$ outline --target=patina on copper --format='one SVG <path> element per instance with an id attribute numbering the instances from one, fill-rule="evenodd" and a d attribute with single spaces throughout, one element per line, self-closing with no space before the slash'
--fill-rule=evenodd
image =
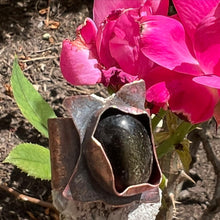
<path id="1" fill-rule="evenodd" d="M 49 119 L 48 126 L 49 133 L 50 139 L 49 138 L 50 146 L 51 163 L 52 179 L 52 188 L 58 190 L 63 190 L 67 184 L 72 174 L 72 171 L 76 165 L 77 161 L 79 157 L 80 149 L 80 145 L 79 136 L 73 123 L 71 118 L 55 118 L 53 119 Z"/>
<path id="2" fill-rule="evenodd" d="M 53 190 L 63 192 L 62 194 L 65 198 L 83 202 L 87 202 L 102 201 L 109 204 L 118 206 L 128 204 L 134 201 L 151 202 L 157 202 L 159 199 L 158 188 L 161 178 L 161 174 L 156 155 L 151 129 L 150 118 L 144 107 L 145 99 L 145 86 L 144 81 L 136 81 L 125 85 L 115 94 L 106 99 L 101 98 L 93 95 L 81 95 L 68 98 L 63 103 L 72 116 L 72 124 L 69 119 L 49 119 L 49 134 L 51 154 L 52 174 L 52 184 Z M 117 189 L 115 183 L 115 177 L 112 166 L 100 142 L 94 136 L 96 129 L 101 118 L 105 113 L 114 114 L 118 112 L 135 116 L 144 125 L 148 132 L 150 139 L 152 151 L 152 158 L 146 162 L 149 166 L 149 177 L 143 182 L 127 186 L 121 190 Z"/>

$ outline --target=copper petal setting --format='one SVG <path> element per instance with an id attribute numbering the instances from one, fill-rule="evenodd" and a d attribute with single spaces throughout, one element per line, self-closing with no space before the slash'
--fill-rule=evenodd
<path id="1" fill-rule="evenodd" d="M 103 201 L 104 203 L 116 206 L 124 206 L 134 201 L 149 202 L 156 202 L 160 200 L 158 190 L 161 179 L 161 173 L 156 154 L 151 128 L 151 123 L 149 115 L 144 106 L 145 102 L 145 84 L 143 80 L 139 80 L 125 85 L 116 93 L 106 99 L 93 95 L 81 95 L 68 98 L 64 101 L 64 105 L 71 115 L 71 118 L 49 119 L 48 123 L 51 158 L 52 176 L 52 185 L 53 191 L 58 192 L 63 198 L 81 202 L 88 202 Z M 106 136 L 102 139 L 103 131 Z"/>

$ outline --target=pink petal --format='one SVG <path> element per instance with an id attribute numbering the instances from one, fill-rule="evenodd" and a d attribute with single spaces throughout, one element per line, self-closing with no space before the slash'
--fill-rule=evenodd
<path id="1" fill-rule="evenodd" d="M 196 57 L 194 51 L 194 47 L 192 39 L 191 39 L 186 31 L 185 32 L 186 44 L 190 52 L 194 58 Z M 180 18 L 179 18 L 178 14 L 173 14 L 175 15 L 169 16 L 175 19 L 180 22 L 181 22 Z"/>
<path id="2" fill-rule="evenodd" d="M 209 88 L 198 84 L 192 81 L 191 77 L 180 78 L 172 81 L 167 82 L 166 84 L 170 94 L 169 106 L 172 111 L 185 117 L 192 123 L 198 123 L 203 122 L 209 119 L 213 116 L 215 107 L 219 99 L 218 91 L 215 89 Z"/>
<path id="3" fill-rule="evenodd" d="M 74 85 L 93 84 L 99 82 L 101 77 L 101 73 L 99 69 L 97 68 L 98 64 L 97 60 L 89 49 L 82 40 L 81 40 L 79 36 L 75 41 L 64 40 L 63 43 L 60 60 L 60 65 L 62 73 L 65 79 L 69 82 Z"/>
<path id="4" fill-rule="evenodd" d="M 220 2 L 217 7 L 211 13 L 206 16 L 198 26 L 198 27 L 195 33 L 195 52 L 197 59 L 199 62 L 202 69 L 205 73 L 206 74 L 220 74 Z"/>
<path id="5" fill-rule="evenodd" d="M 190 37 L 193 38 L 194 33 L 197 26 L 206 15 L 219 3 L 219 0 L 173 0 L 175 7 L 180 18 Z"/>
<path id="6" fill-rule="evenodd" d="M 113 13 L 106 19 L 105 23 L 104 23 L 99 27 L 96 40 L 97 54 L 98 52 L 99 61 L 104 67 L 108 69 L 109 68 L 117 65 L 116 61 L 113 59 L 109 49 L 109 42 L 112 36 L 113 31 L 118 18 L 121 15 L 122 11 L 118 10 Z"/>
<path id="7" fill-rule="evenodd" d="M 107 70 L 102 70 L 103 75 L 102 80 L 101 82 L 105 85 L 103 86 L 109 87 L 109 86 L 115 91 L 119 90 L 122 85 L 123 87 L 123 85 L 134 81 L 138 79 L 138 77 L 137 76 L 133 76 L 127 73 L 122 71 L 122 70 L 115 67 L 113 67 Z"/>
<path id="8" fill-rule="evenodd" d="M 173 79 L 178 77 L 180 73 L 173 71 L 171 71 L 167 69 L 160 66 L 157 66 L 150 71 L 145 74 L 142 78 L 144 79 L 145 83 L 147 89 L 158 83 L 172 80 Z M 162 88 L 163 84 L 162 83 L 161 87 L 155 87 L 158 88 Z M 165 86 L 164 88 L 166 88 Z"/>
<path id="9" fill-rule="evenodd" d="M 93 18 L 97 26 L 99 26 L 110 13 L 114 10 L 119 9 L 138 8 L 146 2 L 146 0 L 103 0 L 94 0 L 93 14 Z"/>
<path id="10" fill-rule="evenodd" d="M 207 87 L 196 83 L 192 80 L 192 76 L 183 74 L 159 67 L 153 70 L 146 75 L 144 79 L 145 80 L 147 89 L 151 87 L 154 89 L 154 100 L 151 95 L 152 102 L 155 104 L 158 103 L 160 104 L 160 100 L 165 103 L 167 95 L 166 94 L 169 94 L 168 106 L 174 113 L 178 114 L 183 117 L 188 119 L 191 123 L 199 123 L 207 120 L 213 116 L 214 110 L 219 98 L 218 90 Z M 149 96 L 146 100 L 150 101 Z"/>
<path id="11" fill-rule="evenodd" d="M 169 4 L 169 0 L 149 0 L 145 3 L 148 5 L 152 8 L 152 14 L 163 15 L 167 15 L 168 13 Z"/>
<path id="12" fill-rule="evenodd" d="M 147 88 L 146 94 L 146 98 L 147 102 L 153 103 L 154 104 L 160 107 L 165 107 L 168 103 L 168 101 L 170 97 L 169 92 L 166 87 L 166 83 L 164 82 L 160 82 L 156 84 L 155 84 L 148 89 Z"/>
<path id="13" fill-rule="evenodd" d="M 205 75 L 207 76 L 203 76 L 195 77 L 194 76 L 193 81 L 202 85 L 203 85 L 213 88 L 220 89 L 220 76 L 214 75 Z"/>
<path id="14" fill-rule="evenodd" d="M 142 51 L 144 55 L 153 61 L 162 66 L 171 70 L 173 70 L 194 75 L 199 75 L 200 69 L 198 63 L 195 59 L 191 54 L 186 44 L 185 33 L 182 24 L 175 19 L 163 16 L 155 15 L 153 16 L 148 16 L 142 24 L 142 31 L 141 35 L 142 45 Z"/>
<path id="15" fill-rule="evenodd" d="M 77 33 L 78 31 L 84 40 L 86 44 L 90 44 L 95 43 L 97 31 L 97 28 L 93 20 L 89 18 L 86 18 L 84 24 L 80 25 L 77 29 Z"/>
<path id="16" fill-rule="evenodd" d="M 109 41 L 109 48 L 111 55 L 123 71 L 133 75 L 142 74 L 147 71 L 152 67 L 152 63 L 149 59 L 144 56 L 140 50 L 139 43 L 139 23 L 134 19 L 138 14 L 138 10 L 130 10 L 121 14 L 121 16 L 117 20 L 111 34 L 113 37 Z"/>
<path id="17" fill-rule="evenodd" d="M 84 24 L 80 25 L 77 29 L 77 35 L 80 36 L 81 39 L 83 39 L 83 41 L 91 52 L 93 53 L 93 55 L 97 57 L 96 43 L 97 33 L 97 28 L 93 20 L 89 18 L 86 18 L 84 22 Z"/>

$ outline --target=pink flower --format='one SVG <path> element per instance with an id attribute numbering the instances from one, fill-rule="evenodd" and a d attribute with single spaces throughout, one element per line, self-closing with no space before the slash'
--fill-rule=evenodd
<path id="1" fill-rule="evenodd" d="M 178 15 L 172 18 L 163 16 L 147 16 L 142 24 L 142 51 L 144 55 L 156 63 L 161 66 L 145 74 L 144 79 L 148 88 L 146 96 L 147 101 L 151 102 L 157 106 L 168 107 L 174 112 L 183 116 L 193 123 L 198 123 L 207 120 L 213 116 L 216 106 L 219 101 L 220 83 L 220 0 L 214 0 L 210 1 L 202 0 L 173 0 Z M 216 119 L 220 121 L 220 114 L 215 114 Z"/>
<path id="2" fill-rule="evenodd" d="M 69 82 L 75 85 L 103 83 L 107 86 L 111 86 L 117 89 L 124 84 L 135 80 L 142 77 L 144 75 L 153 67 L 154 63 L 144 55 L 141 49 L 141 41 L 140 30 L 141 20 L 146 17 L 153 14 L 162 14 L 167 15 L 169 0 L 110 0 L 106 1 L 100 0 L 95 0 L 93 9 L 94 21 L 88 18 L 86 19 L 84 24 L 78 27 L 76 39 L 72 41 L 68 40 L 64 40 L 61 53 L 60 64 L 63 75 L 67 80 Z"/>

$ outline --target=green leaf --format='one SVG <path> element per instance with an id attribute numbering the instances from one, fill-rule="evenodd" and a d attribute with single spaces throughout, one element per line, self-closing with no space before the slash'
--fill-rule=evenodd
<path id="1" fill-rule="evenodd" d="M 4 163 L 11 163 L 19 168 L 24 172 L 25 172 L 29 175 L 34 177 L 46 180 L 50 180 L 51 178 L 50 158 L 50 154 L 48 149 L 42 146 L 36 144 L 24 143 L 19 145 L 18 145 L 10 152 L 8 156 L 4 161 Z"/>
<path id="2" fill-rule="evenodd" d="M 169 132 L 157 132 L 159 133 L 154 133 L 154 141 L 156 145 L 159 145 L 160 144 L 168 138 L 170 137 L 170 136 Z"/>
<path id="3" fill-rule="evenodd" d="M 190 152 L 189 148 L 190 150 L 190 145 L 189 140 L 185 139 L 179 144 L 180 145 L 175 146 L 176 151 L 179 156 L 180 159 L 183 165 L 185 171 L 188 171 L 189 169 L 190 164 L 192 159 L 191 156 Z"/>
<path id="4" fill-rule="evenodd" d="M 157 147 L 157 150 L 156 148 L 158 158 L 162 158 L 165 154 L 174 150 L 174 145 L 176 145 L 182 142 L 186 135 L 191 131 L 196 128 L 196 126 L 184 121 L 182 121 L 182 122 L 177 128 L 175 132 L 168 138 Z"/>
<path id="5" fill-rule="evenodd" d="M 35 90 L 33 86 L 24 75 L 19 65 L 16 57 L 13 64 L 12 76 L 11 79 L 11 84 L 15 100 L 22 113 L 31 124 L 40 132 L 45 136 L 48 137 L 48 133 L 47 122 L 48 118 L 55 118 L 56 116 L 53 110 L 37 91 Z"/>
<path id="6" fill-rule="evenodd" d="M 162 174 L 162 178 L 161 182 L 159 186 L 161 190 L 164 190 L 167 186 L 168 180 L 164 174 Z"/>
<path id="7" fill-rule="evenodd" d="M 176 130 L 178 126 L 178 119 L 176 115 L 170 111 L 168 111 L 166 115 L 166 122 L 169 133 L 171 134 L 175 133 Z"/>
<path id="8" fill-rule="evenodd" d="M 165 111 L 165 110 L 161 108 L 159 112 L 153 117 L 151 121 L 152 121 L 152 130 L 154 131 L 161 120 L 163 120 L 163 119 L 167 113 L 167 111 Z"/>

